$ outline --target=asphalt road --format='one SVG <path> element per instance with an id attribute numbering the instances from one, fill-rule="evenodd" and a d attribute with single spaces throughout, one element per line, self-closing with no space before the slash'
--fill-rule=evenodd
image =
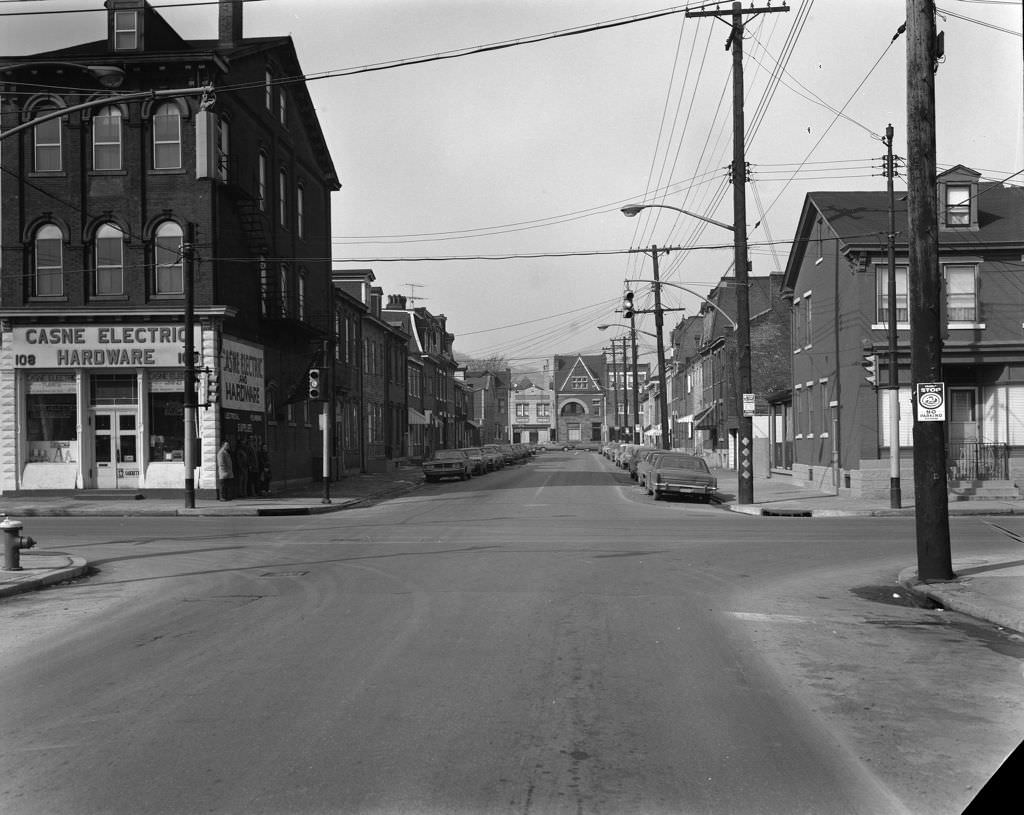
<path id="1" fill-rule="evenodd" d="M 0 603 L 0 810 L 7 815 L 46 813 L 450 813 L 729 813 L 958 813 L 1024 731 L 1020 641 L 955 615 L 916 607 L 899 595 L 894 576 L 914 559 L 912 519 L 770 519 L 732 514 L 712 506 L 650 500 L 598 455 L 557 453 L 468 482 L 434 484 L 375 507 L 302 518 L 33 519 L 32 533 L 49 547 L 83 555 L 98 568 L 89 579 Z M 954 521 L 958 552 L 1019 552 L 1019 544 L 978 518 Z"/>

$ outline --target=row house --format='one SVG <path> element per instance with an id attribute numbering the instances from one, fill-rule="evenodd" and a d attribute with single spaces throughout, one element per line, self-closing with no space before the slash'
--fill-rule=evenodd
<path id="1" fill-rule="evenodd" d="M 407 409 L 408 440 L 405 449 L 409 457 L 419 459 L 429 456 L 434 450 L 456 447 L 466 438 L 467 407 L 461 408 L 461 416 L 456 410 L 456 395 L 462 392 L 456 374 L 458 366 L 453 353 L 454 336 L 447 331 L 447 318 L 443 315 L 434 315 L 425 308 L 407 308 L 407 297 L 391 294 L 382 314 L 384 320 L 398 327 L 408 335 L 406 354 L 408 402 Z"/>
<path id="2" fill-rule="evenodd" d="M 512 393 L 512 407 L 509 412 L 509 419 L 511 424 L 510 439 L 513 443 L 540 444 L 552 441 L 552 410 L 554 395 L 551 389 L 537 386 L 527 380 L 515 386 Z"/>
<path id="3" fill-rule="evenodd" d="M 806 195 L 783 284 L 792 293 L 793 315 L 791 358 L 793 476 L 806 482 L 839 488 L 861 496 L 888 496 L 890 450 L 896 444 L 904 467 L 900 477 L 904 495 L 912 495 L 913 404 L 911 400 L 907 220 L 906 199 L 895 201 L 895 250 L 897 365 L 891 380 L 888 359 L 889 322 L 887 237 L 889 233 L 889 195 L 883 192 L 816 192 Z M 937 176 L 939 264 L 941 268 L 942 378 L 946 387 L 946 453 L 950 480 L 1018 480 L 1024 476 L 1024 325 L 1022 318 L 1021 258 L 1024 251 L 1024 189 L 981 180 L 979 172 L 959 165 Z M 891 438 L 888 393 L 890 382 L 898 387 L 899 436 Z M 865 381 L 865 361 L 877 367 L 876 382 Z"/>
<path id="4" fill-rule="evenodd" d="M 512 392 L 511 370 L 507 369 L 500 373 L 487 370 L 472 371 L 468 369 L 464 375 L 464 380 L 472 389 L 472 399 L 471 418 L 479 425 L 481 444 L 504 443 L 509 442 L 509 397 Z"/>
<path id="5" fill-rule="evenodd" d="M 349 362 L 341 365 L 337 349 L 334 356 L 333 382 L 334 416 L 334 455 L 343 457 L 332 472 L 343 472 L 346 465 L 350 468 L 355 463 L 361 472 L 385 472 L 407 456 L 408 422 L 407 386 L 408 366 L 407 361 L 409 336 L 403 328 L 384 318 L 382 305 L 383 290 L 372 285 L 375 278 L 371 269 L 359 270 L 335 270 L 332 274 L 336 295 L 333 345 L 336 349 L 340 346 L 353 344 L 341 314 L 347 298 L 353 298 L 363 306 L 355 340 L 356 354 L 346 354 L 349 360 L 357 361 L 358 369 L 352 370 Z M 358 459 L 344 458 L 345 446 L 355 440 L 359 442 Z M 358 402 L 352 398 L 353 388 L 345 379 L 350 373 L 358 377 Z"/>
<path id="6" fill-rule="evenodd" d="M 94 41 L 43 53 L 0 58 L 0 130 L 12 136 L 3 142 L 0 245 L 0 490 L 180 488 L 186 479 L 184 449 L 199 449 L 193 479 L 200 490 L 216 487 L 216 450 L 222 441 L 252 436 L 268 444 L 276 481 L 309 477 L 310 460 L 320 454 L 316 407 L 302 399 L 304 373 L 328 334 L 330 319 L 330 195 L 341 188 L 291 39 L 286 36 L 243 38 L 241 0 L 221 2 L 217 38 L 186 41 L 144 0 L 106 0 L 106 34 Z M 189 323 L 204 385 L 195 438 L 184 438 L 186 334 Z"/>
<path id="7" fill-rule="evenodd" d="M 737 380 L 736 295 L 734 278 L 724 278 L 707 296 L 699 314 L 678 324 L 672 335 L 676 366 L 683 375 L 678 434 L 673 446 L 716 458 L 720 466 L 735 467 L 742 402 Z M 754 440 L 755 468 L 767 473 L 769 465 L 769 407 L 766 394 L 776 394 L 790 383 L 789 355 L 790 299 L 783 294 L 781 274 L 749 277 L 749 301 L 751 349 L 751 386 L 755 395 Z"/>

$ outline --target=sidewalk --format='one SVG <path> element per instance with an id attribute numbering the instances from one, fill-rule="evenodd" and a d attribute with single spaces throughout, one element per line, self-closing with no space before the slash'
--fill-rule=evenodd
<path id="1" fill-rule="evenodd" d="M 194 508 L 184 508 L 184 493 L 144 496 L 140 493 L 129 492 L 123 497 L 90 497 L 88 493 L 28 496 L 0 496 L 0 514 L 24 522 L 23 535 L 32 536 L 31 525 L 26 519 L 39 516 L 112 517 L 195 516 L 263 516 L 308 515 L 339 511 L 368 502 L 401 495 L 419 486 L 423 481 L 421 468 L 404 467 L 389 473 L 355 475 L 329 484 L 330 503 L 325 503 L 323 483 L 311 483 L 277 491 L 269 497 L 238 499 L 221 503 L 214 498 L 196 496 Z M 20 551 L 21 571 L 0 571 L 0 598 L 73 579 L 87 572 L 88 564 L 83 558 L 38 548 Z"/>
<path id="2" fill-rule="evenodd" d="M 904 568 L 897 577 L 897 582 L 918 598 L 929 600 L 944 608 L 966 614 L 1024 634 L 1024 548 L 1021 558 L 1002 562 L 995 559 L 953 559 L 953 569 L 956 577 L 953 581 L 927 582 L 918 581 L 916 566 Z M 767 524 L 772 517 L 838 518 L 855 517 L 916 516 L 913 500 L 902 499 L 900 509 L 891 508 L 889 499 L 861 499 L 835 495 L 795 484 L 788 475 L 774 474 L 769 477 L 755 477 L 753 492 L 755 503 L 741 506 L 736 503 L 737 473 L 733 470 L 716 470 L 722 505 L 730 511 L 765 517 Z M 975 500 L 971 501 L 949 501 L 949 516 L 1001 516 L 1024 515 L 1024 500 Z"/>
<path id="3" fill-rule="evenodd" d="M 39 516 L 242 516 L 307 515 L 338 511 L 364 503 L 404 494 L 423 483 L 420 467 L 405 467 L 389 473 L 355 475 L 330 484 L 330 502 L 325 504 L 323 484 L 314 483 L 278 492 L 269 497 L 222 502 L 197 496 L 194 508 L 184 508 L 183 493 L 144 497 L 130 492 L 123 497 L 90 497 L 86 494 L 0 496 L 0 512 L 18 520 Z M 1007 563 L 990 560 L 954 560 L 955 580 L 941 583 L 920 583 L 913 566 L 902 570 L 896 579 L 907 591 L 945 607 L 1024 633 L 1024 552 L 1021 558 Z M 764 517 L 762 523 L 771 524 L 773 517 L 837 518 L 850 517 L 914 516 L 913 503 L 905 500 L 901 509 L 890 509 L 888 500 L 866 500 L 843 497 L 795 484 L 787 474 L 754 477 L 754 504 L 740 506 L 736 502 L 737 473 L 732 470 L 718 470 L 719 503 L 725 510 Z M 0 571 L 0 597 L 67 580 L 82 575 L 89 566 L 80 558 L 32 549 L 21 552 L 22 572 Z M 997 500 L 950 502 L 950 515 L 1024 516 L 1024 501 Z M 26 524 L 24 534 L 31 535 L 30 524 Z M 915 556 L 908 551 L 908 562 Z"/>

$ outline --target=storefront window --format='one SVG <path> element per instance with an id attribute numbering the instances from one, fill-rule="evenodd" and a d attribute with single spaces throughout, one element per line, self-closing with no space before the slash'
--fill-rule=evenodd
<path id="1" fill-rule="evenodd" d="M 91 405 L 134 405 L 138 403 L 137 392 L 137 377 L 133 374 L 94 374 L 90 377 L 91 383 Z"/>
<path id="2" fill-rule="evenodd" d="M 77 422 L 76 396 L 72 394 L 48 393 L 25 396 L 28 425 L 29 462 L 34 463 L 67 463 L 76 461 L 78 445 L 76 428 Z"/>
<path id="3" fill-rule="evenodd" d="M 182 393 L 169 393 L 151 393 L 149 397 L 149 416 L 148 423 L 150 451 L 149 458 L 150 462 L 167 461 L 184 461 L 184 402 Z"/>

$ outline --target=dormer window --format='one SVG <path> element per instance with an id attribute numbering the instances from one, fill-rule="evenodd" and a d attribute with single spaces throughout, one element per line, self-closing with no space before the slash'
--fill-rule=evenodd
<path id="1" fill-rule="evenodd" d="M 946 226 L 969 226 L 971 222 L 971 186 L 948 184 L 946 188 Z"/>
<path id="2" fill-rule="evenodd" d="M 138 43 L 137 11 L 119 11 L 114 14 L 114 38 L 115 50 L 121 51 L 126 50 L 136 50 Z"/>
<path id="3" fill-rule="evenodd" d="M 980 174 L 962 165 L 958 165 L 938 175 L 937 179 L 939 212 L 939 225 L 941 229 L 974 230 L 979 229 L 978 192 Z"/>

